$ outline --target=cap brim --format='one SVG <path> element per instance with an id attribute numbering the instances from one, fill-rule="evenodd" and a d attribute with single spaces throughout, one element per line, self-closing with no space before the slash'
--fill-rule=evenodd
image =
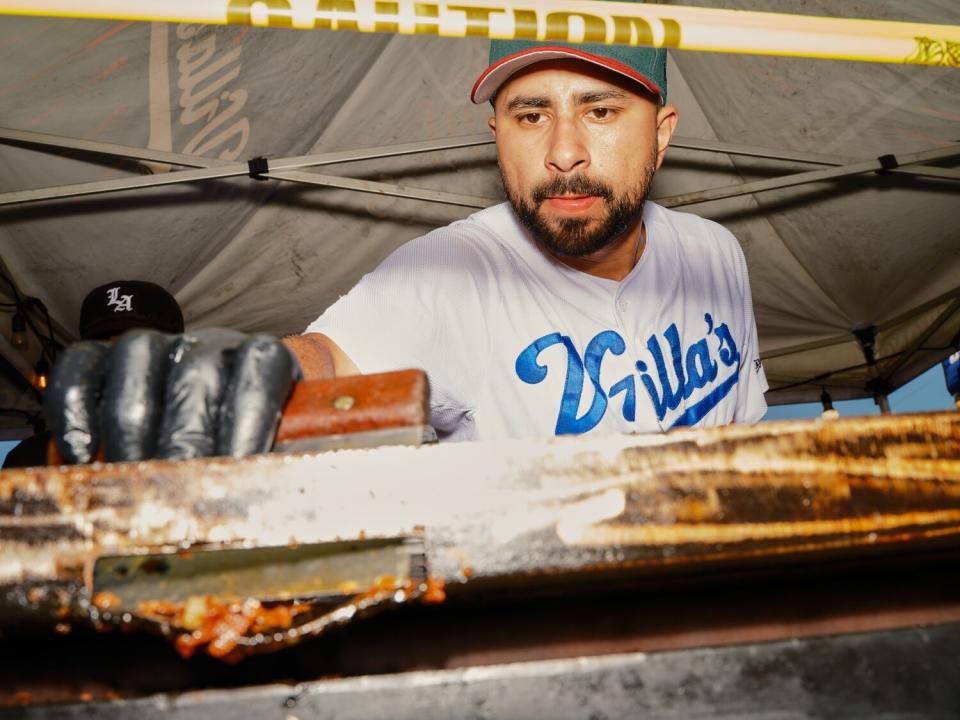
<path id="1" fill-rule="evenodd" d="M 540 46 L 504 57 L 486 69 L 477 80 L 471 93 L 472 103 L 483 103 L 495 95 L 500 86 L 519 70 L 536 63 L 554 59 L 577 59 L 612 71 L 638 83 L 652 93 L 662 98 L 662 90 L 648 78 L 627 65 L 614 60 L 571 48 L 560 46 Z"/>

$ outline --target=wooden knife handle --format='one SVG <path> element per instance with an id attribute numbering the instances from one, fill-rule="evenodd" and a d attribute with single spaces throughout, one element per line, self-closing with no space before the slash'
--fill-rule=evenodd
<path id="1" fill-rule="evenodd" d="M 429 387 L 426 375 L 422 370 L 410 369 L 386 373 L 342 377 L 298 383 L 284 409 L 275 441 L 276 445 L 307 438 L 411 426 L 421 426 L 429 424 Z"/>

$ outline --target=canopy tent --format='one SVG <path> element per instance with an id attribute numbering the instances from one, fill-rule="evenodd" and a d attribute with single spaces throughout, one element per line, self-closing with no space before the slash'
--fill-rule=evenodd
<path id="1" fill-rule="evenodd" d="M 297 332 L 401 243 L 502 198 L 493 146 L 484 138 L 488 108 L 470 105 L 469 90 L 486 60 L 487 40 L 356 33 L 7 17 L 0 26 L 0 233 L 1 269 L 24 296 L 37 297 L 50 310 L 50 326 L 36 303 L 26 310 L 33 331 L 25 353 L 6 345 L 12 308 L 0 305 L 1 408 L 36 412 L 36 395 L 21 380 L 37 362 L 42 334 L 64 343 L 74 336 L 81 299 L 91 287 L 120 278 L 152 279 L 175 292 L 190 328 L 217 325 L 281 334 Z M 835 400 L 869 396 L 904 384 L 948 354 L 960 336 L 960 237 L 957 232 L 960 76 L 956 69 L 674 51 L 668 69 L 670 100 L 681 110 L 678 137 L 654 183 L 653 199 L 720 221 L 736 234 L 747 256 L 771 403 L 817 400 L 825 388 Z M 958 24 L 960 11 L 950 0 L 911 3 L 741 0 L 687 4 Z M 247 177 L 247 160 L 267 156 L 270 179 Z M 74 195 L 78 188 L 32 193 L 24 191 L 80 184 L 99 193 Z M 178 182 L 178 163 L 195 167 L 192 183 Z M 23 414 L 0 414 L 0 424 L 23 426 Z M 0 304 L 14 300 L 11 285 L 0 282 Z M 149 187 L 116 189 L 133 181 Z"/>

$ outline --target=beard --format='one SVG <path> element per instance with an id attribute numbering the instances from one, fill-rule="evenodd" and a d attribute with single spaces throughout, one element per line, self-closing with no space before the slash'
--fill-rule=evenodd
<path id="1" fill-rule="evenodd" d="M 534 187 L 529 198 L 524 197 L 511 186 L 501 168 L 500 172 L 505 192 L 520 221 L 536 240 L 552 252 L 569 257 L 583 257 L 594 253 L 614 243 L 627 233 L 641 217 L 656 167 L 656 153 L 646 164 L 635 187 L 617 195 L 607 183 L 581 175 L 560 176 Z M 550 220 L 540 210 L 546 198 L 565 194 L 598 196 L 606 205 L 606 213 L 600 219 L 571 217 Z"/>

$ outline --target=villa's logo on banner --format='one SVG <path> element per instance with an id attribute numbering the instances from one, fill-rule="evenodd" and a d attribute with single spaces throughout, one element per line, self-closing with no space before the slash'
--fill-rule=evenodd
<path id="1" fill-rule="evenodd" d="M 234 160 L 241 156 L 250 138 L 251 130 L 249 119 L 242 113 L 249 96 L 247 89 L 235 87 L 241 71 L 241 47 L 237 32 L 204 25 L 179 24 L 176 28 L 176 38 L 180 43 L 175 53 L 177 77 L 175 85 L 179 110 L 177 125 L 193 133 L 180 150 L 183 154 L 212 156 L 225 160 Z M 148 148 L 173 151 L 174 112 L 171 108 L 168 42 L 168 26 L 164 23 L 152 23 L 150 57 L 150 134 Z M 150 163 L 156 173 L 169 171 L 169 165 Z M 238 37 L 228 42 L 230 36 Z"/>
<path id="2" fill-rule="evenodd" d="M 132 304 L 133 294 L 119 295 L 120 287 L 115 287 L 107 290 L 108 301 L 107 306 L 113 308 L 114 312 L 133 312 Z"/>
<path id="3" fill-rule="evenodd" d="M 208 155 L 215 153 L 219 159 L 234 160 L 240 156 L 247 144 L 250 133 L 250 121 L 240 114 L 248 98 L 248 90 L 233 86 L 241 71 L 241 45 L 225 49 L 222 46 L 225 33 L 218 33 L 210 26 L 181 24 L 177 26 L 176 34 L 181 44 L 176 54 L 178 74 L 177 87 L 181 92 L 178 103 L 181 109 L 179 120 L 182 127 L 199 126 L 182 150 L 186 154 Z M 218 48 L 218 36 L 222 44 Z"/>
<path id="4" fill-rule="evenodd" d="M 651 334 L 646 341 L 647 357 L 634 363 L 640 382 L 646 392 L 658 421 L 662 422 L 683 405 L 683 410 L 668 421 L 670 427 L 694 425 L 721 402 L 738 382 L 741 356 L 727 323 L 716 324 L 710 313 L 704 315 L 706 330 L 705 336 L 684 348 L 677 325 L 673 323 L 660 334 Z M 636 421 L 637 375 L 630 373 L 605 389 L 601 380 L 601 369 L 607 354 L 618 356 L 626 351 L 626 342 L 614 330 L 604 330 L 592 338 L 581 355 L 571 338 L 556 332 L 542 336 L 526 347 L 516 359 L 515 370 L 519 379 L 528 384 L 537 384 L 546 379 L 550 369 L 539 361 L 541 354 L 556 344 L 566 349 L 566 378 L 561 396 L 555 432 L 559 435 L 585 433 L 598 425 L 607 412 L 610 399 L 623 393 L 622 413 L 625 421 Z M 584 412 L 579 415 L 587 379 L 593 397 Z M 696 396 L 696 400 L 688 405 L 684 404 Z"/>

